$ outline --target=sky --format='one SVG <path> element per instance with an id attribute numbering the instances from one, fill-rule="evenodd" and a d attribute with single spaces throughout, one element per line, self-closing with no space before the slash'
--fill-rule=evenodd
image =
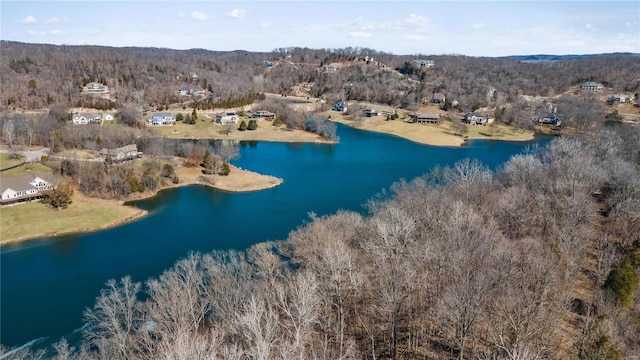
<path id="1" fill-rule="evenodd" d="M 286 47 L 330 48 L 361 47 L 398 55 L 429 55 L 456 54 L 472 56 L 493 56 L 547 54 L 590 54 L 616 52 L 640 53 L 640 0 L 612 1 L 548 1 L 526 0 L 498 1 L 387 1 L 365 0 L 322 1 L 317 0 L 247 1 L 120 0 L 102 1 L 10 1 L 0 0 L 0 40 L 50 44 L 155 47 L 176 49 L 241 50 L 266 52 Z"/>

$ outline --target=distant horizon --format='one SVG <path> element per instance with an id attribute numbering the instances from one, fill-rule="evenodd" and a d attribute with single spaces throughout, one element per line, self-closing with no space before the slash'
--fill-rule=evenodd
<path id="1" fill-rule="evenodd" d="M 65 1 L 1 0 L 0 5 L 0 39 L 34 44 L 164 48 L 176 50 L 203 49 L 213 51 L 231 51 L 270 52 L 276 48 L 291 47 L 318 49 L 355 47 L 367 48 L 393 55 L 435 54 L 480 57 L 502 57 L 514 54 L 555 54 L 578 55 L 612 53 L 640 53 L 640 2 L 633 0 L 607 1 L 545 1 L 523 0 L 499 1 L 384 1 L 380 0 L 312 1 L 195 1 L 159 0 Z"/>
<path id="2" fill-rule="evenodd" d="M 223 50 L 215 49 L 197 48 L 179 49 L 166 47 L 150 46 L 116 46 L 92 44 L 80 44 L 76 45 L 66 44 L 41 43 L 6 40 L 2 39 L 0 42 L 6 42 L 39 46 L 50 46 L 91 47 L 100 47 L 118 49 L 125 49 L 129 48 L 136 49 L 151 49 L 177 51 L 201 51 L 224 52 L 272 53 L 279 49 L 297 49 L 307 48 L 311 50 L 336 50 L 349 48 L 349 46 L 337 48 L 313 48 L 301 46 L 285 46 L 277 47 L 269 51 L 254 51 L 245 49 Z M 415 56 L 419 55 L 430 56 L 459 56 L 480 58 L 484 57 L 493 58 L 507 58 L 530 57 L 571 57 L 575 56 L 579 57 L 617 55 L 640 56 L 640 52 L 636 53 L 632 52 L 615 52 L 593 53 L 554 54 L 550 53 L 514 54 L 495 56 L 478 56 L 463 54 L 437 54 L 433 53 L 429 54 L 425 53 L 419 54 L 399 54 L 391 53 L 372 48 L 365 48 L 367 49 L 393 56 Z M 355 49 L 360 47 L 350 46 Z"/>

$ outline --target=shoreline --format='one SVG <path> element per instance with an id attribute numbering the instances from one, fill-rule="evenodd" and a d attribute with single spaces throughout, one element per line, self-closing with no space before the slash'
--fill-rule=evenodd
<path id="1" fill-rule="evenodd" d="M 444 147 L 458 147 L 462 146 L 469 140 L 523 141 L 529 141 L 534 140 L 536 134 L 532 131 L 519 132 L 510 135 L 509 132 L 513 130 L 505 125 L 499 124 L 496 128 L 496 133 L 492 136 L 485 135 L 482 131 L 488 128 L 484 126 L 470 126 L 468 134 L 460 135 L 455 135 L 450 128 L 450 123 L 445 121 L 438 125 L 409 123 L 401 119 L 387 121 L 379 117 L 365 118 L 358 120 L 351 120 L 347 119 L 342 115 L 329 112 L 328 115 L 331 115 L 330 121 L 342 124 L 353 128 L 387 134 L 397 136 L 410 141 L 426 145 Z"/>
<path id="2" fill-rule="evenodd" d="M 179 184 L 168 183 L 154 190 L 143 193 L 135 193 L 125 199 L 111 200 L 88 197 L 78 193 L 74 194 L 74 202 L 70 206 L 92 206 L 121 212 L 126 211 L 124 215 L 117 216 L 113 220 L 93 226 L 73 228 L 69 230 L 52 231 L 51 230 L 4 239 L 0 238 L 0 246 L 15 244 L 42 238 L 53 238 L 64 235 L 89 233 L 109 229 L 141 219 L 148 215 L 148 211 L 139 208 L 128 204 L 132 202 L 152 198 L 161 191 L 169 189 L 192 185 L 204 185 L 218 190 L 232 192 L 248 192 L 266 190 L 277 186 L 283 183 L 283 179 L 268 175 L 264 175 L 235 167 L 231 165 L 231 173 L 227 176 L 214 176 L 215 184 L 204 180 L 200 167 L 188 168 L 180 166 L 176 171 L 181 180 Z M 33 207 L 40 205 L 39 210 L 47 213 L 64 215 L 70 209 L 55 210 L 37 202 L 27 203 L 0 208 L 4 212 L 16 208 L 20 210 L 27 206 Z M 4 223 L 2 228 L 9 225 Z M 1 216 L 5 219 L 9 216 Z"/>

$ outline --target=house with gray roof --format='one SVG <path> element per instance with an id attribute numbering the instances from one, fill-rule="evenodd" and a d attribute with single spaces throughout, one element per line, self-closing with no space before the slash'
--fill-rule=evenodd
<path id="1" fill-rule="evenodd" d="M 30 201 L 42 198 L 47 192 L 56 189 L 56 180 L 54 176 L 50 171 L 45 173 L 37 173 L 18 176 L 4 177 L 0 179 L 0 204 L 4 205 Z"/>
<path id="2" fill-rule="evenodd" d="M 139 153 L 136 144 L 131 144 L 122 147 L 110 149 L 104 148 L 99 151 L 100 155 L 106 160 L 104 161 L 116 162 L 133 159 L 142 153 Z"/>

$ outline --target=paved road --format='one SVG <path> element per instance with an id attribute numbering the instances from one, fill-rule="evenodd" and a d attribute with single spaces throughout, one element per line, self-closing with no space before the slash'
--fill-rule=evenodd
<path id="1" fill-rule="evenodd" d="M 51 152 L 49 148 L 44 148 L 40 150 L 28 151 L 15 151 L 26 157 L 25 161 L 28 162 L 35 162 L 40 161 L 42 155 L 47 155 Z M 13 151 L 14 150 L 4 149 L 0 149 L 0 153 L 9 153 Z"/>

